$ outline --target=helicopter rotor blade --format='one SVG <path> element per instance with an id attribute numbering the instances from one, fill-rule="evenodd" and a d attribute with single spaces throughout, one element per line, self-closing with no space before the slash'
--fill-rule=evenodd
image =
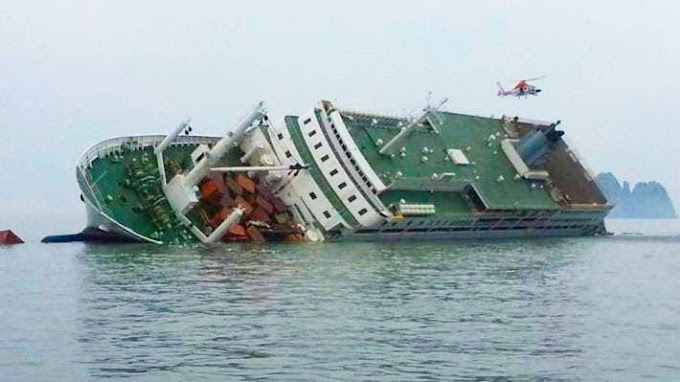
<path id="1" fill-rule="evenodd" d="M 537 77 L 523 80 L 528 82 L 531 81 L 536 81 L 547 77 L 547 75 L 544 75 Z"/>

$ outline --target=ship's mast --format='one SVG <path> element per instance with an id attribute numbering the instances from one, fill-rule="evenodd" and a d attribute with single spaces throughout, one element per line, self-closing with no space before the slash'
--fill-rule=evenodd
<path id="1" fill-rule="evenodd" d="M 202 160 L 197 163 L 188 174 L 184 177 L 183 182 L 185 187 L 192 187 L 198 184 L 210 171 L 224 155 L 237 145 L 253 123 L 254 122 L 264 117 L 266 111 L 263 102 L 259 102 L 237 126 L 233 131 L 229 133 L 217 142 L 210 152 L 208 152 Z"/>
<path id="2" fill-rule="evenodd" d="M 167 199 L 176 215 L 180 220 L 189 226 L 193 233 L 204 243 L 217 242 L 229 228 L 233 224 L 237 223 L 243 213 L 243 209 L 238 207 L 208 236 L 192 224 L 185 214 L 193 208 L 198 201 L 197 192 L 197 186 L 208 174 L 221 158 L 238 145 L 242 138 L 247 134 L 254 122 L 266 118 L 266 110 L 263 102 L 259 102 L 233 130 L 218 141 L 209 152 L 202 157 L 187 174 L 178 173 L 166 184 L 163 157 L 163 152 L 177 137 L 180 133 L 188 127 L 188 121 L 183 122 L 156 147 L 154 151 L 157 156 L 159 167 L 163 181 L 162 187 Z"/>
<path id="3" fill-rule="evenodd" d="M 393 152 L 393 147 L 395 146 L 410 134 L 413 130 L 424 122 L 425 122 L 430 112 L 436 111 L 448 101 L 448 99 L 443 97 L 435 107 L 429 105 L 422 110 L 421 114 L 415 118 L 406 126 L 401 129 L 400 132 L 384 145 L 378 152 L 382 155 L 389 155 Z"/>

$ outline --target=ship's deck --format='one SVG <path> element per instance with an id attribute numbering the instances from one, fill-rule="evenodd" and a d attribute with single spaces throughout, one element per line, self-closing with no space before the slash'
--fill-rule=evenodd
<path id="1" fill-rule="evenodd" d="M 380 195 L 385 205 L 396 203 L 403 199 L 409 203 L 436 203 L 438 215 L 470 213 L 471 208 L 461 195 L 460 188 L 472 184 L 491 210 L 555 210 L 561 208 L 538 183 L 521 179 L 515 179 L 516 171 L 500 147 L 500 139 L 507 136 L 500 120 L 437 111 L 430 119 L 438 133 L 431 129 L 416 128 L 394 148 L 392 157 L 378 153 L 380 146 L 375 143 L 380 140 L 385 143 L 394 137 L 408 121 L 399 119 L 347 112 L 342 112 L 343 119 L 358 147 L 379 176 L 387 185 L 398 171 L 403 174 L 402 179 Z M 456 165 L 447 159 L 447 149 L 461 149 L 471 163 L 467 165 Z M 455 177 L 448 177 L 447 182 L 432 180 L 433 174 L 441 175 L 443 173 L 455 173 Z M 450 191 L 441 186 L 437 192 L 437 183 L 450 183 Z M 408 184 L 420 184 L 421 191 L 416 191 L 414 186 Z M 403 146 L 405 157 L 400 156 Z M 432 153 L 425 154 L 426 149 Z"/>
<path id="2" fill-rule="evenodd" d="M 152 145 L 128 148 L 124 145 L 118 149 L 121 155 L 111 154 L 96 157 L 85 172 L 87 186 L 83 191 L 96 205 L 97 209 L 125 227 L 145 237 L 167 243 L 193 242 L 195 238 L 184 226 L 178 223 L 165 197 L 155 201 L 162 194 L 155 157 Z M 168 147 L 164 152 L 166 167 L 172 163 L 177 167 L 186 169 L 191 167 L 190 155 L 199 143 L 183 142 Z M 151 183 L 144 186 L 151 190 L 153 200 L 145 200 L 133 182 L 147 179 Z M 202 230 L 207 229 L 199 207 L 188 213 L 188 217 Z M 239 153 L 232 152 L 220 161 L 221 165 L 239 163 Z M 129 137 L 130 142 L 136 142 L 136 137 Z M 169 226 L 164 222 L 166 218 L 170 222 Z M 148 208 L 151 203 L 154 208 Z M 218 138 L 205 138 L 215 140 Z"/>

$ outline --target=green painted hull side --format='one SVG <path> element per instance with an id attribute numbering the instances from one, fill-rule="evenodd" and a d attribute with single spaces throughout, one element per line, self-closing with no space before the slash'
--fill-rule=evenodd
<path id="1" fill-rule="evenodd" d="M 133 136 L 127 143 L 121 145 L 110 153 L 99 156 L 83 169 L 79 166 L 78 181 L 87 204 L 98 213 L 97 222 L 101 219 L 109 219 L 111 227 L 116 227 L 125 234 L 138 240 L 166 244 L 194 243 L 198 240 L 175 216 L 161 189 L 161 181 L 152 145 L 140 145 Z M 190 168 L 190 155 L 199 143 L 182 143 L 170 146 L 164 153 L 166 165 L 172 162 L 185 168 Z M 203 230 L 205 224 L 199 216 L 194 223 Z"/>

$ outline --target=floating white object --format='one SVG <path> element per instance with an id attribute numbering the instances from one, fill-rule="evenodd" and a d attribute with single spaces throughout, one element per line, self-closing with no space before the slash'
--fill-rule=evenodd
<path id="1" fill-rule="evenodd" d="M 436 213 L 436 209 L 434 204 L 430 204 L 400 203 L 399 206 L 399 211 L 402 215 L 407 216 L 415 216 L 432 215 Z"/>

